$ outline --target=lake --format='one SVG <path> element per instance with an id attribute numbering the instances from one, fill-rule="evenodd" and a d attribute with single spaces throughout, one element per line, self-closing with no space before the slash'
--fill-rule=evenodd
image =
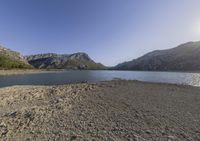
<path id="1" fill-rule="evenodd" d="M 194 73 L 172 72 L 158 72 L 136 71 L 91 71 L 87 70 L 89 71 L 64 71 L 49 73 L 30 74 L 20 75 L 0 76 L 0 87 L 3 87 L 17 85 L 55 85 L 72 83 L 76 83 L 86 81 L 91 82 L 95 82 L 107 80 L 112 80 L 116 78 L 131 80 L 137 80 L 149 82 L 160 82 L 165 83 L 182 84 L 196 86 L 200 86 L 200 73 Z"/>

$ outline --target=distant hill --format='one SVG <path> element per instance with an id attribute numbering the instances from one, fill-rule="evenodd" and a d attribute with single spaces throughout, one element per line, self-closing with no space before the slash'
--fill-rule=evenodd
<path id="1" fill-rule="evenodd" d="M 21 54 L 15 51 L 13 51 L 4 47 L 0 46 L 0 69 L 25 69 L 32 68 L 32 66 L 28 64 L 28 63 Z"/>
<path id="2" fill-rule="evenodd" d="M 119 64 L 111 69 L 120 70 L 138 70 L 157 71 L 199 71 L 200 69 L 200 41 L 198 42 L 190 42 L 183 44 L 180 45 L 174 48 L 165 50 L 158 50 L 148 53 L 143 56 L 133 60 Z"/>
<path id="3" fill-rule="evenodd" d="M 107 68 L 103 65 L 99 63 L 94 62 L 86 53 L 82 53 L 66 54 L 59 54 L 50 53 L 46 54 L 41 54 L 26 56 L 26 58 L 29 63 L 30 64 L 36 68 L 43 69 L 84 69 L 86 70 L 91 69 L 95 70 L 99 69 L 103 69 Z"/>

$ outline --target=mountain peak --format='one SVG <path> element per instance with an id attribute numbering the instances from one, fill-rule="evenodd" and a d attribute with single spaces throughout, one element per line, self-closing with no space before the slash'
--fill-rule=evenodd
<path id="1" fill-rule="evenodd" d="M 75 53 L 68 56 L 71 58 L 74 58 L 82 60 L 93 61 L 89 56 L 87 53 L 81 52 L 77 52 L 79 53 Z"/>

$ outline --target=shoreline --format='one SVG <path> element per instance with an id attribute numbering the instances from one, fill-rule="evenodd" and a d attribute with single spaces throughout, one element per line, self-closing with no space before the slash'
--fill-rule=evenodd
<path id="1" fill-rule="evenodd" d="M 62 70 L 52 70 L 38 69 L 21 69 L 23 70 L 19 69 L 16 69 L 12 70 L 0 70 L 0 76 L 15 75 L 31 74 L 44 73 L 50 73 L 64 71 Z"/>
<path id="2" fill-rule="evenodd" d="M 1 69 L 3 70 L 0 69 L 0 76 L 11 75 L 17 75 L 30 74 L 45 73 L 60 72 L 65 70 L 63 69 L 48 69 L 50 70 L 46 69 L 15 69 L 5 70 Z M 99 70 L 102 71 L 124 71 L 139 72 L 151 72 L 149 73 L 157 72 L 161 72 L 166 73 L 164 72 L 171 73 L 200 73 L 200 71 L 146 71 L 140 70 L 142 71 L 138 70 L 139 71 L 135 70 L 112 70 L 106 69 L 108 70 Z M 91 70 L 94 71 L 99 71 L 97 70 Z M 74 71 L 76 71 L 75 69 Z"/>
<path id="3" fill-rule="evenodd" d="M 104 70 L 74 70 L 72 69 L 73 70 L 68 69 L 70 70 L 60 69 L 48 69 L 50 70 L 46 69 L 17 69 L 5 70 L 1 70 L 0 68 L 0 76 L 13 75 L 17 75 L 30 74 L 45 73 L 53 73 L 65 71 L 106 71 Z"/>
<path id="4" fill-rule="evenodd" d="M 52 86 L 15 86 L 3 88 L 0 89 L 0 139 L 3 140 L 82 140 L 122 140 L 126 141 L 133 140 L 139 140 L 143 141 L 148 140 L 200 140 L 200 127 L 198 126 L 200 123 L 200 92 L 199 94 L 200 88 L 196 87 L 180 85 L 153 83 L 125 80 L 113 80 L 94 83 L 88 83 L 72 84 Z"/>

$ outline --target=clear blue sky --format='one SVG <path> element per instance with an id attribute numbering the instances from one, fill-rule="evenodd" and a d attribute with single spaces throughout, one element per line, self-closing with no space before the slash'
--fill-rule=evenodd
<path id="1" fill-rule="evenodd" d="M 97 62 L 101 62 L 106 65 L 115 65 L 121 62 L 136 58 L 152 50 L 170 48 L 184 42 L 200 40 L 200 0 L 0 0 L 0 44 L 9 48 L 20 52 L 26 55 L 40 53 L 49 53 L 47 52 L 63 53 L 86 52 Z"/>

